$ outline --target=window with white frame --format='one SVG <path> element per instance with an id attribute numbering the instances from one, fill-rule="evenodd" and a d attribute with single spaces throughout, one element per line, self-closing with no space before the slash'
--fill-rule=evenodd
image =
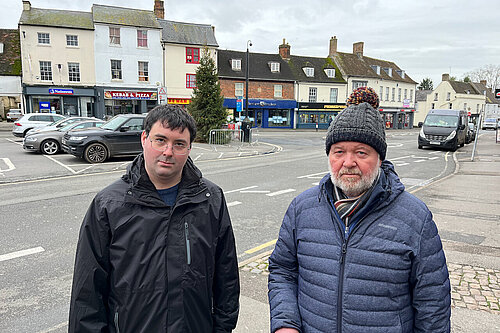
<path id="1" fill-rule="evenodd" d="M 113 45 L 120 45 L 120 28 L 113 27 L 109 27 L 109 36 L 110 44 Z"/>
<path id="2" fill-rule="evenodd" d="M 276 73 L 276 72 L 280 72 L 280 64 L 277 62 L 270 62 L 269 64 L 271 72 Z"/>
<path id="3" fill-rule="evenodd" d="M 0 54 L 4 52 L 4 44 L 0 42 Z"/>
<path id="4" fill-rule="evenodd" d="M 401 102 L 402 92 L 402 88 L 398 88 L 398 102 Z"/>
<path id="5" fill-rule="evenodd" d="M 353 87 L 353 91 L 354 90 L 361 87 L 366 87 L 368 83 L 368 81 L 353 81 L 352 83 Z"/>
<path id="6" fill-rule="evenodd" d="M 330 88 L 330 103 L 337 103 L 338 95 L 338 88 Z"/>
<path id="7" fill-rule="evenodd" d="M 435 93 L 434 100 L 435 101 L 439 100 L 438 99 L 438 93 Z"/>
<path id="8" fill-rule="evenodd" d="M 39 31 L 38 36 L 38 44 L 50 44 L 50 34 L 48 33 L 40 33 Z"/>
<path id="9" fill-rule="evenodd" d="M 68 78 L 70 82 L 80 82 L 80 72 L 79 63 L 68 63 Z"/>
<path id="10" fill-rule="evenodd" d="M 186 88 L 196 88 L 196 74 L 186 74 Z"/>
<path id="11" fill-rule="evenodd" d="M 413 89 L 410 89 L 410 94 L 409 99 L 410 97 L 410 102 L 413 102 Z"/>
<path id="12" fill-rule="evenodd" d="M 407 100 L 407 95 L 408 89 L 404 89 L 404 100 Z"/>
<path id="13" fill-rule="evenodd" d="M 122 78 L 122 73 L 121 60 L 111 60 L 111 76 L 112 80 L 121 80 Z"/>
<path id="14" fill-rule="evenodd" d="M 335 78 L 335 69 L 333 68 L 329 68 L 325 69 L 325 74 L 326 74 L 328 78 Z"/>
<path id="15" fill-rule="evenodd" d="M 139 61 L 138 64 L 138 78 L 140 82 L 148 82 L 149 80 L 148 62 Z"/>
<path id="16" fill-rule="evenodd" d="M 447 96 L 446 100 L 449 101 L 450 101 L 451 97 L 451 93 L 449 92 L 447 92 Z"/>
<path id="17" fill-rule="evenodd" d="M 233 71 L 241 71 L 241 59 L 231 59 L 231 67 Z"/>
<path id="18" fill-rule="evenodd" d="M 51 61 L 41 61 L 39 62 L 40 68 L 40 79 L 43 81 L 52 81 L 52 72 Z"/>
<path id="19" fill-rule="evenodd" d="M 383 88 L 385 87 L 381 86 L 380 85 L 379 94 L 379 99 L 382 100 L 383 100 L 383 93 L 384 89 Z"/>
<path id="20" fill-rule="evenodd" d="M 392 88 L 392 93 L 391 97 L 392 95 L 391 101 L 393 101 L 394 103 L 395 99 L 395 88 Z"/>
<path id="21" fill-rule="evenodd" d="M 235 83 L 235 97 L 243 97 L 244 95 L 244 91 L 243 93 L 244 88 L 244 84 L 242 83 L 237 83 L 239 82 Z"/>
<path id="22" fill-rule="evenodd" d="M 274 97 L 277 98 L 282 98 L 282 85 L 274 85 Z"/>
<path id="23" fill-rule="evenodd" d="M 389 101 L 389 87 L 386 87 L 386 95 L 385 100 L 388 101 Z"/>
<path id="24" fill-rule="evenodd" d="M 309 77 L 314 77 L 314 68 L 312 67 L 304 67 L 303 70 L 306 76 Z"/>
<path id="25" fill-rule="evenodd" d="M 317 102 L 317 88 L 315 87 L 310 87 L 309 90 L 309 101 L 310 103 L 314 103 Z"/>
<path id="26" fill-rule="evenodd" d="M 147 30 L 137 30 L 137 46 L 140 47 L 144 47 L 144 48 L 148 47 L 148 37 Z"/>
<path id="27" fill-rule="evenodd" d="M 76 35 L 66 35 L 66 42 L 67 46 L 78 46 L 78 36 Z"/>

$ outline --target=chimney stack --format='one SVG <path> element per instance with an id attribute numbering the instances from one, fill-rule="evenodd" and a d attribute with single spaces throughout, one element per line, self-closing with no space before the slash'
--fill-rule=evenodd
<path id="1" fill-rule="evenodd" d="M 450 79 L 450 75 L 446 73 L 445 73 L 443 74 L 442 75 L 442 81 L 449 81 Z"/>
<path id="2" fill-rule="evenodd" d="M 363 54 L 364 42 L 355 42 L 357 43 L 353 43 L 353 54 L 357 55 L 360 59 L 361 58 L 363 57 Z"/>
<path id="3" fill-rule="evenodd" d="M 162 0 L 155 0 L 154 5 L 154 11 L 156 18 L 160 19 L 164 19 L 164 1 Z"/>
<path id="4" fill-rule="evenodd" d="M 286 44 L 285 38 L 283 38 L 283 44 L 279 45 L 279 53 L 282 59 L 289 60 L 290 58 L 290 46 L 287 42 Z"/>
<path id="5" fill-rule="evenodd" d="M 480 80 L 480 84 L 484 85 L 485 87 L 487 83 L 487 80 Z"/>
<path id="6" fill-rule="evenodd" d="M 26 11 L 30 11 L 31 9 L 31 5 L 30 1 L 26 0 L 24 0 L 22 1 L 23 5 L 23 10 Z"/>
<path id="7" fill-rule="evenodd" d="M 329 57 L 332 57 L 337 54 L 337 40 L 336 36 L 335 36 L 330 39 L 329 52 Z"/>

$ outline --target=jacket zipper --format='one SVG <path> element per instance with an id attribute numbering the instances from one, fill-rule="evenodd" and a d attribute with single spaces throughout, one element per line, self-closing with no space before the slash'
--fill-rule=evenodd
<path id="1" fill-rule="evenodd" d="M 340 261 L 339 284 L 338 292 L 337 309 L 337 332 L 340 333 L 342 332 L 342 307 L 343 285 L 343 281 L 345 266 L 345 257 L 347 249 L 347 241 L 349 234 L 349 219 L 347 216 L 345 223 L 344 237 L 343 237 L 341 254 Z"/>
<path id="2" fill-rule="evenodd" d="M 190 265 L 191 263 L 191 252 L 190 247 L 189 230 L 189 226 L 186 220 L 185 225 L 185 240 L 186 246 L 187 260 L 187 264 Z"/>
<path id="3" fill-rule="evenodd" d="M 114 321 L 116 332 L 116 333 L 120 333 L 119 324 L 119 320 L 118 322 L 119 316 L 118 311 L 116 311 L 114 317 Z"/>

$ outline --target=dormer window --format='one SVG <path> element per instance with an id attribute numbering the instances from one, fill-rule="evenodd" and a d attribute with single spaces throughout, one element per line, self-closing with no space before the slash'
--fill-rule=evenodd
<path id="1" fill-rule="evenodd" d="M 231 66 L 233 71 L 241 71 L 241 59 L 231 59 Z"/>
<path id="2" fill-rule="evenodd" d="M 399 75 L 400 77 L 404 79 L 405 77 L 405 71 L 403 70 L 396 70 L 396 71 Z"/>
<path id="3" fill-rule="evenodd" d="M 326 74 L 328 78 L 335 78 L 335 69 L 333 68 L 329 68 L 325 69 L 325 74 Z"/>
<path id="4" fill-rule="evenodd" d="M 377 75 L 380 75 L 380 66 L 376 65 L 371 65 L 370 67 L 375 71 Z"/>
<path id="5" fill-rule="evenodd" d="M 392 68 L 383 68 L 383 69 L 386 73 L 388 76 L 392 77 Z"/>
<path id="6" fill-rule="evenodd" d="M 306 76 L 309 77 L 314 77 L 314 68 L 312 67 L 304 67 L 303 70 Z"/>
<path id="7" fill-rule="evenodd" d="M 275 73 L 280 72 L 280 64 L 277 62 L 269 62 L 268 64 L 270 68 L 271 72 Z"/>

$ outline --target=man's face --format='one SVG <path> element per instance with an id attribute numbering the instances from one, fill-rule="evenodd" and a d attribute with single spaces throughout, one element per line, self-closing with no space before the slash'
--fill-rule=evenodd
<path id="1" fill-rule="evenodd" d="M 178 143 L 182 143 L 190 147 L 190 134 L 187 128 L 182 131 L 179 129 L 174 130 L 163 127 L 162 123 L 159 121 L 152 126 L 148 136 L 144 131 L 141 136 L 141 141 L 143 149 L 146 170 L 152 182 L 157 189 L 165 189 L 174 186 L 180 182 L 183 168 L 189 155 L 190 150 L 184 155 L 175 154 L 172 149 L 173 144 Z M 168 144 L 168 148 L 164 151 L 159 151 L 153 148 L 151 140 L 156 140 L 158 139 Z"/>
<path id="2" fill-rule="evenodd" d="M 355 197 L 360 195 L 370 188 L 374 181 L 377 177 L 381 163 L 379 156 L 376 150 L 370 146 L 359 142 L 343 141 L 345 142 L 338 142 L 332 145 L 328 154 L 331 179 L 334 185 L 341 189 L 348 197 Z"/>

